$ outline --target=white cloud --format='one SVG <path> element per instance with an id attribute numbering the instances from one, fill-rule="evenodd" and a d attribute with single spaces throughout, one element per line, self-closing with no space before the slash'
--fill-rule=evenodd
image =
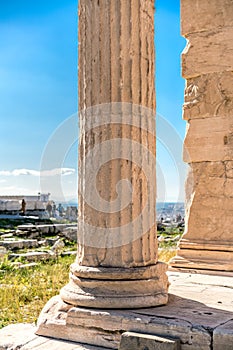
<path id="1" fill-rule="evenodd" d="M 71 175 L 75 173 L 75 169 L 71 168 L 54 168 L 56 169 L 49 170 L 45 170 L 40 172 L 40 176 L 51 176 L 60 175 L 64 176 Z"/>
<path id="2" fill-rule="evenodd" d="M 54 168 L 56 169 L 37 171 L 38 170 L 26 169 L 15 169 L 11 171 L 4 171 L 6 170 L 0 171 L 0 176 L 14 176 L 29 175 L 37 177 L 43 176 L 44 177 L 55 176 L 60 175 L 64 176 L 71 175 L 75 173 L 75 169 L 71 168 Z"/>
<path id="3" fill-rule="evenodd" d="M 39 176 L 39 171 L 26 169 L 15 169 L 12 171 L 0 171 L 0 176 L 11 176 L 28 175 Z"/>
<path id="4" fill-rule="evenodd" d="M 3 187 L 1 189 L 1 195 L 34 195 L 38 193 L 38 190 L 34 189 L 24 188 L 15 186 L 11 185 L 13 186 L 9 186 Z"/>
<path id="5" fill-rule="evenodd" d="M 5 183 L 7 181 L 4 179 L 0 179 L 0 183 Z"/>

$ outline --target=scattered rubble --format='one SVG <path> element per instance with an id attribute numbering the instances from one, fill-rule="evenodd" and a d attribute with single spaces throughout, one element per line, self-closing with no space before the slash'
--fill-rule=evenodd
<path id="1" fill-rule="evenodd" d="M 25 268 L 37 265 L 38 262 L 56 258 L 60 255 L 64 256 L 67 255 L 76 254 L 76 249 L 75 244 L 77 241 L 77 224 L 50 224 L 46 225 L 26 224 L 18 226 L 15 230 L 5 231 L 4 230 L 0 231 L 0 259 L 2 260 L 7 256 L 12 261 L 12 265 L 16 268 Z"/>

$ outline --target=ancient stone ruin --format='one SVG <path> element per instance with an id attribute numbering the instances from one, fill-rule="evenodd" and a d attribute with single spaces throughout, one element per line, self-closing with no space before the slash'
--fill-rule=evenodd
<path id="1" fill-rule="evenodd" d="M 233 0 L 181 0 L 182 34 L 188 41 L 183 56 L 183 75 L 187 80 L 185 93 L 184 116 L 188 126 L 185 142 L 184 157 L 190 168 L 187 184 L 186 231 L 180 243 L 177 255 L 171 262 L 174 270 L 166 274 L 167 266 L 158 260 L 155 218 L 155 128 L 153 116 L 155 112 L 154 67 L 154 0 L 79 0 L 79 101 L 80 123 L 79 166 L 79 211 L 78 250 L 75 262 L 70 269 L 70 282 L 46 304 L 40 315 L 35 336 L 34 329 L 25 328 L 30 334 L 22 344 L 22 335 L 5 349 L 53 348 L 60 349 L 95 350 L 108 349 L 131 350 L 178 349 L 233 350 L 233 310 L 232 287 L 233 266 L 232 201 L 232 133 L 231 116 L 232 102 L 233 40 Z M 22 334 L 22 327 L 18 325 L 18 334 Z M 7 337 L 7 330 L 3 330 L 2 335 Z M 182 267 L 186 272 L 177 272 Z M 220 276 L 228 271 L 229 276 Z M 168 291 L 168 277 L 171 284 Z"/>
<path id="2" fill-rule="evenodd" d="M 233 70 L 233 46 L 232 42 L 233 30 L 233 4 L 231 0 L 217 1 L 197 0 L 193 1 L 181 1 L 181 26 L 182 34 L 188 41 L 182 56 L 182 68 L 183 76 L 186 80 L 185 100 L 183 112 L 183 116 L 187 123 L 187 132 L 185 140 L 184 159 L 189 165 L 190 169 L 186 185 L 186 226 L 185 233 L 180 242 L 177 255 L 171 262 L 171 266 L 185 268 L 220 271 L 233 271 L 233 218 L 232 214 L 233 202 L 233 181 L 232 116 L 233 102 L 232 98 Z"/>
<path id="3" fill-rule="evenodd" d="M 76 261 L 71 267 L 70 283 L 62 289 L 60 302 L 80 306 L 111 308 L 128 308 L 153 306 L 167 303 L 168 280 L 166 275 L 167 265 L 158 261 L 155 208 L 156 204 L 155 177 L 155 125 L 154 121 L 155 103 L 154 78 L 154 1 L 141 2 L 137 0 L 132 8 L 131 2 L 119 1 L 100 2 L 87 0 L 79 2 L 79 96 L 80 124 L 79 167 L 79 232 L 78 253 Z M 41 317 L 38 333 L 43 334 L 47 311 Z M 49 310 L 57 309 L 58 302 L 57 298 Z M 125 179 L 132 181 L 132 191 L 128 191 L 128 184 Z M 147 146 L 149 154 L 147 160 L 143 155 Z M 134 219 L 143 212 L 139 223 Z M 148 192 L 148 180 L 153 184 Z M 93 173 L 95 167 L 101 171 Z M 57 317 L 55 312 L 51 317 Z M 95 199 L 95 185 L 97 194 Z"/>

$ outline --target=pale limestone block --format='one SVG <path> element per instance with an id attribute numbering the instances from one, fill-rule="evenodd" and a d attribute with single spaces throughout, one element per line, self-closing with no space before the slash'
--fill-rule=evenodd
<path id="1" fill-rule="evenodd" d="M 232 320 L 216 328 L 213 333 L 213 350 L 217 350 L 221 349 L 228 350 L 232 350 L 233 348 L 233 320 Z"/>
<path id="2" fill-rule="evenodd" d="M 224 241 L 229 242 L 233 242 L 232 225 L 233 227 L 233 209 L 232 211 L 233 199 L 231 198 L 224 198 L 217 200 L 218 206 L 214 204 L 210 205 L 211 201 L 215 203 L 216 197 L 209 199 L 208 195 L 201 203 L 201 196 L 197 196 L 196 198 L 194 193 L 193 199 L 190 205 L 187 209 L 189 213 L 189 215 L 186 220 L 186 228 L 185 233 L 183 237 L 190 240 L 194 239 L 209 240 L 215 240 L 216 242 L 220 240 L 219 244 Z"/>
<path id="3" fill-rule="evenodd" d="M 209 161 L 205 161 L 207 162 L 201 162 L 193 163 L 189 164 L 190 177 L 192 174 L 195 183 L 196 185 L 199 183 L 200 179 L 205 180 L 206 177 L 210 177 L 221 178 L 225 176 L 226 175 L 225 162 L 219 161 L 213 161 L 215 162 Z"/>
<path id="4" fill-rule="evenodd" d="M 228 71 L 233 71 L 233 43 L 232 39 L 233 35 L 233 27 L 227 27 L 220 30 L 214 30 L 211 32 L 203 32 L 192 34 L 187 35 L 187 45 L 182 55 L 182 74 L 184 78 L 188 79 L 193 78 L 200 75 L 217 72 Z"/>
<path id="5" fill-rule="evenodd" d="M 186 225 L 185 232 L 179 244 L 178 256 L 172 259 L 171 266 L 183 266 L 187 268 L 200 268 L 220 270 L 222 269 L 231 271 L 233 259 L 233 236 L 232 232 L 233 222 L 233 214 L 232 179 L 227 177 L 227 169 L 231 169 L 232 163 L 219 161 L 217 162 L 204 162 L 192 163 L 189 168 L 189 172 L 186 183 Z M 209 251 L 222 253 L 218 256 L 212 253 L 211 259 Z"/>
<path id="6" fill-rule="evenodd" d="M 28 261 L 36 261 L 47 260 L 51 258 L 55 258 L 55 255 L 50 254 L 52 253 L 47 252 L 31 251 L 33 252 L 22 253 L 18 253 L 20 254 L 14 253 L 10 254 L 10 258 L 22 258 L 27 260 Z"/>
<path id="7" fill-rule="evenodd" d="M 21 208 L 21 203 L 19 201 L 13 200 L 9 200 L 11 201 L 7 201 L 5 204 L 6 206 L 6 210 L 9 211 L 19 211 Z"/>
<path id="8" fill-rule="evenodd" d="M 120 343 L 119 350 L 146 350 L 144 349 L 151 350 L 176 350 L 180 349 L 179 344 L 180 346 L 179 341 L 148 334 L 144 334 L 132 332 L 126 332 L 122 334 Z"/>
<path id="9" fill-rule="evenodd" d="M 92 346 L 81 344 L 76 343 L 68 341 L 64 341 L 57 339 L 53 339 L 35 335 L 35 331 L 36 327 L 31 324 L 14 324 L 7 326 L 0 330 L 0 350 L 54 350 L 109 350 L 106 348 L 101 348 L 96 346 Z"/>
<path id="10" fill-rule="evenodd" d="M 224 255 L 224 251 L 233 252 L 233 247 L 231 242 L 229 241 L 222 241 L 220 242 L 216 240 L 214 241 L 210 240 L 198 239 L 193 239 L 189 241 L 188 239 L 182 238 L 179 244 L 179 248 L 200 250 L 221 251 L 222 251 Z M 231 284 L 232 286 L 232 281 Z"/>
<path id="11" fill-rule="evenodd" d="M 218 208 L 216 209 L 207 208 L 202 206 L 198 206 L 197 202 L 195 207 L 194 205 L 190 210 L 190 214 L 187 220 L 187 224 L 185 233 L 183 237 L 192 241 L 192 239 L 196 239 L 207 240 L 205 241 L 212 240 L 220 243 L 225 241 L 231 244 L 233 240 L 232 233 L 232 226 L 233 220 L 232 218 L 233 214 L 232 209 L 226 213 L 226 211 Z"/>
<path id="12" fill-rule="evenodd" d="M 54 337 L 59 337 L 65 339 L 68 337 L 73 341 L 84 342 L 113 349 L 118 349 L 122 331 L 131 331 L 150 334 L 159 334 L 163 337 L 173 337 L 181 340 L 182 346 L 181 350 L 187 350 L 187 346 L 194 350 L 200 349 L 205 350 L 209 350 L 211 341 L 211 337 L 209 332 L 205 328 L 215 327 L 220 324 L 223 318 L 229 320 L 226 314 L 220 320 L 215 314 L 213 318 L 204 314 L 200 318 L 199 313 L 195 314 L 189 302 L 184 298 L 180 304 L 175 296 L 170 296 L 169 306 L 152 308 L 129 310 L 110 310 L 81 308 L 73 307 L 67 311 L 67 315 L 62 321 L 57 317 L 58 313 L 54 309 L 45 314 L 44 322 L 40 324 L 36 333 Z M 193 305 L 194 309 L 200 305 Z"/>
<path id="13" fill-rule="evenodd" d="M 232 229 L 233 223 L 233 197 L 229 196 L 229 192 L 231 191 L 231 183 L 232 179 L 227 179 L 223 171 L 224 163 L 220 162 L 216 162 L 217 166 L 213 167 L 215 162 L 203 162 L 201 163 L 193 163 L 190 169 L 186 184 L 186 228 L 184 238 L 189 239 L 190 241 L 198 239 L 199 240 L 214 240 L 218 241 L 220 237 L 222 241 L 233 241 Z M 210 176 L 209 173 L 212 168 L 214 176 Z"/>
<path id="14" fill-rule="evenodd" d="M 36 210 L 36 201 L 28 201 L 26 204 L 26 210 Z"/>
<path id="15" fill-rule="evenodd" d="M 58 339 L 45 338 L 45 337 L 38 336 L 33 340 L 23 346 L 20 350 L 31 350 L 35 349 L 36 350 L 110 350 L 110 349 L 94 346 L 89 345 L 85 344 L 81 344 L 74 342 L 67 341 L 63 341 Z M 18 350 L 20 349 L 16 349 L 14 350 Z"/>
<path id="16" fill-rule="evenodd" d="M 192 162 L 219 161 L 231 160 L 233 157 L 233 118 L 219 117 L 212 117 L 214 118 L 195 119 L 191 119 L 188 124 L 186 135 L 184 143 L 184 161 L 189 163 Z"/>
<path id="17" fill-rule="evenodd" d="M 202 196 L 204 199 L 208 197 L 212 198 L 214 197 L 218 197 L 222 198 L 224 194 L 225 178 L 213 177 L 206 178 L 202 177 L 203 178 L 199 178 L 199 182 L 193 190 L 196 196 L 198 197 L 198 195 Z"/>
<path id="18" fill-rule="evenodd" d="M 177 249 L 177 255 L 170 261 L 170 265 L 178 268 L 191 269 L 191 271 L 198 270 L 204 270 L 227 271 L 231 272 L 233 269 L 233 252 L 220 251 L 208 250 L 208 248 L 201 250 L 197 250 L 190 247 L 192 249 L 186 249 L 181 246 L 181 249 Z"/>
<path id="19" fill-rule="evenodd" d="M 197 77 L 188 79 L 186 83 L 185 96 L 185 102 L 183 106 L 183 118 L 186 120 L 197 118 L 211 118 L 217 116 L 224 117 L 228 117 L 232 116 L 233 102 L 233 92 L 232 88 L 233 84 L 233 74 L 232 70 L 227 72 L 216 73 L 208 74 L 204 74 Z"/>
<path id="20" fill-rule="evenodd" d="M 20 240 L 8 241 L 4 240 L 6 241 L 0 241 L 0 246 L 4 246 L 5 247 L 8 249 L 18 249 L 31 248 L 38 247 L 38 241 L 36 240 Z"/>
<path id="21" fill-rule="evenodd" d="M 0 350 L 15 350 L 19 349 L 25 344 L 36 338 L 36 335 L 34 334 L 35 328 L 36 327 L 32 324 L 25 324 L 22 323 L 18 324 L 12 324 L 8 326 L 7 326 L 0 330 Z"/>
<path id="22" fill-rule="evenodd" d="M 233 26 L 233 4 L 231 0 L 182 0 L 181 3 L 181 30 L 183 37 L 190 33 L 199 32 L 216 29 L 217 28 L 227 26 Z"/>

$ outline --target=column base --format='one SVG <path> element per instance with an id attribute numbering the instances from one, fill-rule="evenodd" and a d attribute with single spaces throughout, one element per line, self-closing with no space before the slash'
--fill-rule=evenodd
<path id="1" fill-rule="evenodd" d="M 145 267 L 129 268 L 88 267 L 79 265 L 75 263 L 71 265 L 70 282 L 60 290 L 60 295 L 63 301 L 71 305 L 95 308 L 108 308 L 112 309 L 125 308 L 140 308 L 167 304 L 168 297 L 168 279 L 166 274 L 167 268 L 167 264 L 159 262 L 157 264 Z"/>
<path id="2" fill-rule="evenodd" d="M 229 242 L 222 242 L 206 241 L 190 241 L 182 238 L 179 245 L 179 249 L 177 251 L 177 255 L 169 261 L 169 265 L 173 268 L 182 269 L 196 270 L 215 271 L 219 273 L 220 271 L 225 272 L 233 272 L 233 244 Z"/>
<path id="3" fill-rule="evenodd" d="M 39 318 L 36 333 L 44 338 L 44 349 L 50 349 L 49 344 L 44 337 L 53 338 L 99 346 L 109 349 L 119 349 L 120 340 L 123 333 L 127 331 L 161 336 L 167 338 L 176 338 L 180 339 L 182 349 L 200 349 L 204 350 L 217 349 L 233 349 L 233 335 L 232 316 L 233 312 L 232 295 L 232 278 L 182 273 L 168 273 L 171 283 L 168 305 L 141 309 L 120 310 L 86 308 L 73 306 L 63 302 L 59 295 L 48 302 Z M 29 343 L 23 348 L 34 349 L 33 344 Z M 79 345 L 75 343 L 71 349 L 79 349 Z M 35 349 L 42 349 L 37 342 Z M 51 349 L 58 349 L 55 344 Z M 0 349 L 2 343 L 0 339 Z"/>
<path id="4" fill-rule="evenodd" d="M 104 346 L 109 342 L 109 331 L 101 333 L 101 326 L 99 330 L 97 322 L 96 329 L 88 328 L 86 322 L 91 324 L 92 320 L 92 314 L 99 315 L 98 309 L 102 308 L 101 317 L 108 315 L 107 309 L 123 309 L 144 308 L 165 305 L 168 301 L 168 278 L 166 272 L 168 267 L 166 263 L 159 262 L 154 265 L 142 267 L 130 268 L 110 268 L 100 267 L 96 268 L 92 267 L 80 266 L 75 263 L 71 265 L 70 282 L 60 291 L 60 296 L 56 296 L 49 300 L 43 309 L 37 323 L 37 328 L 36 334 L 61 339 L 67 339 L 73 341 Z M 117 334 L 114 346 L 119 342 L 121 333 L 117 331 Z M 84 316 L 85 322 L 81 321 Z M 100 343 L 97 337 L 101 338 Z M 102 340 L 106 338 L 106 343 Z"/>

